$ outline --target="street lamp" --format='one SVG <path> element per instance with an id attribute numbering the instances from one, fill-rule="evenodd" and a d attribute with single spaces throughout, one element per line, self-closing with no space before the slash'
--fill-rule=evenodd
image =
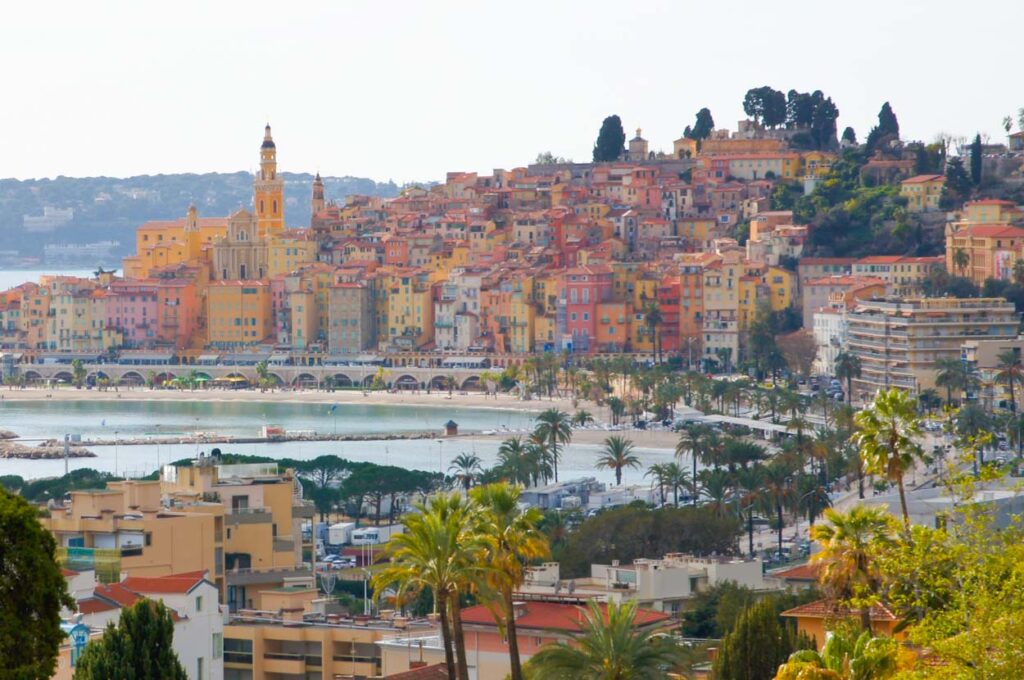
<path id="1" fill-rule="evenodd" d="M 442 482 L 443 480 L 444 473 L 443 464 L 443 447 L 444 441 L 441 439 L 436 440 L 439 445 L 439 472 L 442 476 Z"/>
<path id="2" fill-rule="evenodd" d="M 114 476 L 117 477 L 118 463 L 118 432 L 116 429 L 114 432 L 115 438 L 114 442 L 115 450 L 115 457 Z"/>

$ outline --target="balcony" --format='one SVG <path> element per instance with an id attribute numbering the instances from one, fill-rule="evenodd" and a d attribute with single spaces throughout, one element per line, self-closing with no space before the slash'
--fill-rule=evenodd
<path id="1" fill-rule="evenodd" d="M 314 505 L 304 503 L 301 505 L 292 506 L 293 517 L 299 518 L 312 519 L 316 514 L 316 510 Z"/>
<path id="2" fill-rule="evenodd" d="M 282 566 L 278 567 L 258 568 L 240 568 L 228 569 L 225 573 L 227 586 L 242 586 L 280 582 L 287 578 L 313 578 L 313 571 L 309 566 L 293 567 Z"/>
<path id="3" fill-rule="evenodd" d="M 270 510 L 263 508 L 232 508 L 231 512 L 225 515 L 225 522 L 229 525 L 268 523 L 272 522 L 273 517 Z"/>
<path id="4" fill-rule="evenodd" d="M 289 538 L 279 538 L 275 537 L 273 540 L 273 552 L 293 552 L 295 548 L 295 543 L 293 539 Z"/>
<path id="5" fill-rule="evenodd" d="M 273 673 L 295 675 L 305 675 L 306 671 L 306 661 L 304 656 L 299 654 L 275 653 L 265 653 L 263 659 L 263 668 L 266 673 Z"/>

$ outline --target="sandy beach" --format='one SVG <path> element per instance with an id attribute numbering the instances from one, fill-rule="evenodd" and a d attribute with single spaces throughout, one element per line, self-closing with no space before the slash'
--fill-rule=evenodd
<path id="1" fill-rule="evenodd" d="M 455 393 L 450 396 L 444 391 L 397 392 L 373 391 L 367 393 L 351 390 L 331 392 L 312 390 L 277 390 L 262 392 L 255 390 L 171 390 L 140 388 L 121 388 L 103 391 L 62 387 L 55 388 L 0 389 L 0 399 L 14 401 L 35 401 L 48 399 L 66 401 L 112 401 L 116 400 L 147 401 L 255 402 L 296 402 L 320 404 L 374 404 L 495 409 L 537 412 L 556 407 L 571 414 L 574 410 L 571 400 L 561 398 L 524 401 L 509 395 L 487 396 L 481 393 Z M 581 404 L 578 408 L 584 408 L 598 418 L 605 409 L 589 404 Z"/>

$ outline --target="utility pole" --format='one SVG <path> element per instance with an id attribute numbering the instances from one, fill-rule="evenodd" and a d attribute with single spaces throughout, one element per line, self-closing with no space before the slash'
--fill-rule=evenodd
<path id="1" fill-rule="evenodd" d="M 64 473 L 66 477 L 69 472 L 69 459 L 70 439 L 70 435 L 66 433 L 64 436 L 64 444 L 63 448 L 64 464 Z"/>

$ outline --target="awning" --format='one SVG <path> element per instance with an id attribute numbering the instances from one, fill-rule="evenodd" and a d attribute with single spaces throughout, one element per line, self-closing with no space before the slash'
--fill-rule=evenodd
<path id="1" fill-rule="evenodd" d="M 197 359 L 197 363 L 210 364 L 214 364 L 218 362 L 221 355 L 217 354 L 202 354 Z"/>

